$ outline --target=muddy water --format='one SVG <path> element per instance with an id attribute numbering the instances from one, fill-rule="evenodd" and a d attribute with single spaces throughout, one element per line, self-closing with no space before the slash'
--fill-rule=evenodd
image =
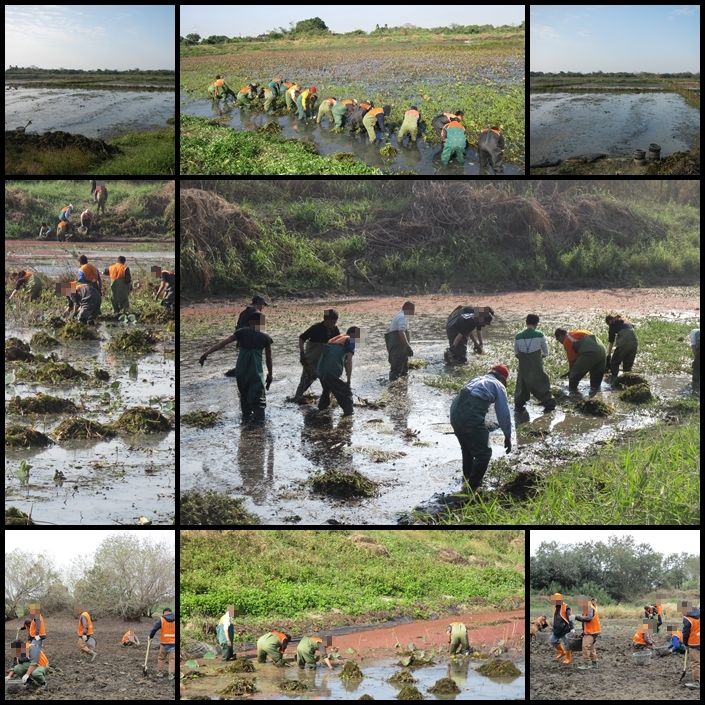
<path id="1" fill-rule="evenodd" d="M 132 436 L 125 433 L 106 441 L 66 441 L 45 449 L 24 449 L 6 450 L 5 470 L 6 476 L 5 503 L 27 512 L 33 507 L 33 518 L 58 524 L 90 525 L 123 523 L 130 524 L 143 515 L 156 523 L 170 523 L 170 516 L 174 509 L 175 483 L 175 432 Z M 160 407 L 175 397 L 174 357 L 164 356 L 164 350 L 173 349 L 173 342 L 166 341 L 157 345 L 158 353 L 139 356 L 109 353 L 105 349 L 109 335 L 119 331 L 102 324 L 99 328 L 104 341 L 72 341 L 63 347 L 56 349 L 61 359 L 92 376 L 95 365 L 108 371 L 111 377 L 109 382 L 89 387 L 87 383 L 52 385 L 18 383 L 5 387 L 5 402 L 17 394 L 25 397 L 38 392 L 69 398 L 82 408 L 81 415 L 104 423 L 113 420 L 126 408 L 140 405 Z M 67 415 L 11 417 L 6 416 L 6 423 L 32 424 L 39 431 L 49 435 Z M 6 328 L 6 337 L 14 336 L 28 341 L 37 328 Z M 29 481 L 24 480 L 17 472 L 22 459 L 31 465 Z M 130 364 L 137 361 L 137 377 L 129 377 Z M 66 479 L 54 480 L 56 471 L 61 471 Z M 111 389 L 109 385 L 116 381 L 121 382 L 118 390 Z"/>
<path id="2" fill-rule="evenodd" d="M 166 127 L 166 120 L 175 115 L 175 97 L 173 91 L 144 92 L 139 91 L 38 88 L 20 88 L 6 92 L 5 129 L 12 130 L 32 120 L 32 124 L 27 127 L 27 132 L 63 131 L 74 134 L 82 134 L 88 137 L 109 139 L 134 131 L 143 131 L 159 127 Z"/>
<path id="3" fill-rule="evenodd" d="M 401 513 L 437 494 L 459 491 L 462 465 L 459 447 L 449 422 L 449 408 L 455 394 L 423 384 L 428 375 L 451 374 L 465 381 L 472 375 L 464 368 L 450 368 L 443 362 L 445 316 L 427 315 L 412 322 L 412 342 L 416 358 L 428 361 L 429 365 L 392 384 L 387 381 L 388 365 L 383 340 L 390 316 L 355 314 L 355 324 L 362 326 L 366 339 L 356 352 L 352 391 L 365 399 L 387 401 L 380 411 L 357 406 L 352 419 L 343 419 L 339 409 L 319 413 L 284 400 L 294 393 L 300 377 L 297 336 L 313 319 L 295 328 L 278 322 L 273 312 L 267 332 L 273 337 L 274 380 L 268 396 L 267 423 L 264 429 L 241 427 L 236 382 L 222 374 L 235 364 L 236 354 L 232 346 L 210 356 L 202 370 L 196 361 L 204 350 L 229 332 L 198 343 L 181 343 L 181 413 L 202 408 L 224 412 L 224 420 L 211 429 L 181 428 L 181 487 L 210 489 L 246 497 L 248 510 L 258 515 L 263 523 L 278 524 L 298 516 L 301 524 L 319 524 L 330 520 L 359 524 L 394 524 Z M 576 454 L 625 430 L 655 423 L 659 417 L 653 408 L 628 407 L 617 401 L 617 392 L 604 388 L 597 396 L 616 405 L 619 413 L 604 420 L 559 410 L 544 417 L 541 407 L 532 402 L 527 405 L 528 414 L 514 418 L 514 424 L 529 424 L 548 433 L 519 441 L 520 470 L 539 469 L 565 448 Z M 328 468 L 356 469 L 381 484 L 378 498 L 338 501 L 311 494 L 302 483 L 316 471 Z M 520 324 L 516 320 L 495 321 L 486 337 L 486 367 L 502 361 L 497 350 L 506 350 Z M 684 376 L 650 377 L 655 393 L 666 400 L 687 392 L 689 380 Z M 488 415 L 493 459 L 504 457 L 503 438 L 492 409 Z M 490 489 L 502 481 L 490 467 L 485 483 Z M 407 428 L 419 433 L 409 441 L 401 436 Z M 580 391 L 587 397 L 588 379 L 581 382 Z M 311 390 L 320 394 L 318 381 Z M 545 328 L 550 329 L 553 321 L 547 319 Z"/>
<path id="4" fill-rule="evenodd" d="M 546 159 L 563 159 L 572 156 L 590 153 L 603 153 L 620 157 L 637 148 L 647 150 L 651 143 L 660 144 L 662 157 L 699 146 L 700 115 L 698 109 L 688 105 L 683 97 L 675 93 L 608 93 L 590 92 L 580 93 L 532 92 L 530 118 L 531 152 L 532 163 Z"/>
<path id="5" fill-rule="evenodd" d="M 440 162 L 441 146 L 430 146 L 418 139 L 416 146 L 400 148 L 395 135 L 390 138 L 390 144 L 399 152 L 395 159 L 382 158 L 378 152 L 385 143 L 383 139 L 379 139 L 371 146 L 367 134 L 331 133 L 325 117 L 321 125 L 306 124 L 298 120 L 295 114 L 279 117 L 270 116 L 263 112 L 251 113 L 236 107 L 223 110 L 222 104 L 206 99 L 189 102 L 188 93 L 181 91 L 181 112 L 187 115 L 212 118 L 222 115 L 227 116 L 220 122 L 238 130 L 253 130 L 271 121 L 277 121 L 283 129 L 281 134 L 285 137 L 294 137 L 315 142 L 320 154 L 325 156 L 338 152 L 353 152 L 366 164 L 386 171 L 413 170 L 420 174 L 456 175 L 460 174 L 475 175 L 480 174 L 478 152 L 469 146 L 466 150 L 464 167 L 454 163 L 444 166 Z M 505 174 L 524 174 L 524 167 L 513 164 L 505 164 Z"/>

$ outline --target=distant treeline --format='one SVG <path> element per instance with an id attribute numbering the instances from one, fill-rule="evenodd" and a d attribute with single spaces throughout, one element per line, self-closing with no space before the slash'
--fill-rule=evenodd
<path id="1" fill-rule="evenodd" d="M 524 30 L 524 21 L 518 26 L 505 25 L 498 27 L 491 25 L 469 25 L 465 26 L 452 23 L 448 26 L 429 28 L 423 28 L 407 23 L 400 27 L 376 26 L 375 30 L 368 33 L 359 29 L 344 33 L 335 33 L 330 31 L 323 20 L 318 17 L 293 23 L 288 29 L 280 27 L 254 37 L 229 37 L 222 35 L 212 35 L 204 39 L 195 33 L 180 37 L 180 45 L 213 44 L 248 42 L 257 42 L 280 39 L 297 39 L 307 36 L 374 37 L 395 35 L 396 36 L 431 34 L 465 34 L 470 35 Z"/>
<path id="2" fill-rule="evenodd" d="M 114 75 L 138 74 L 149 75 L 168 75 L 175 76 L 175 70 L 142 70 L 138 68 L 124 71 L 104 69 L 87 70 L 59 68 L 55 69 L 45 69 L 34 67 L 25 67 L 11 66 L 6 71 L 6 77 L 19 77 L 26 78 L 30 76 L 46 77 L 48 75 L 63 74 L 93 75 L 91 74 Z"/>
<path id="3" fill-rule="evenodd" d="M 530 77 L 598 77 L 621 78 L 651 78 L 655 77 L 666 78 L 690 78 L 699 80 L 699 72 L 694 74 L 691 72 L 669 73 L 660 73 L 638 72 L 637 73 L 623 72 L 603 73 L 603 71 L 586 73 L 578 72 L 567 72 L 561 71 L 556 73 L 536 71 L 530 71 Z"/>

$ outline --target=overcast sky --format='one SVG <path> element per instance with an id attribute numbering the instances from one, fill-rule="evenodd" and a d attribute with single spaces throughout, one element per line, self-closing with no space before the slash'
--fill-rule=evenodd
<path id="1" fill-rule="evenodd" d="M 435 5 L 349 5 L 280 6 L 251 4 L 252 5 L 180 6 L 180 37 L 195 32 L 203 38 L 213 35 L 238 36 L 256 36 L 280 27 L 289 28 L 290 23 L 320 17 L 332 32 L 343 33 L 359 29 L 369 33 L 378 25 L 401 26 L 407 23 L 426 28 L 445 26 L 455 23 L 461 25 L 519 25 L 525 19 L 525 5 L 444 5 L 442 13 Z"/>
<path id="2" fill-rule="evenodd" d="M 42 5 L 5 5 L 5 67 L 13 66 L 52 69 L 58 68 L 92 70 L 97 69 L 125 70 L 138 68 L 144 70 L 175 69 L 175 5 L 115 5 L 90 4 L 74 6 Z"/>
<path id="3" fill-rule="evenodd" d="M 42 532 L 41 540 L 36 544 L 28 544 L 26 531 L 16 530 L 5 530 L 5 549 L 8 553 L 17 548 L 46 554 L 51 556 L 63 574 L 64 570 L 68 569 L 72 560 L 79 556 L 93 555 L 101 543 L 108 537 L 125 532 L 125 530 L 93 530 L 73 531 L 69 530 L 47 531 Z M 157 529 L 153 531 L 135 530 L 127 530 L 126 532 L 137 536 L 142 540 L 147 540 L 151 542 L 163 542 L 173 547 L 175 546 L 175 536 L 173 531 L 167 529 L 161 530 Z"/>
<path id="4" fill-rule="evenodd" d="M 584 72 L 643 72 L 665 73 L 688 72 L 696 73 L 700 71 L 700 6 L 620 5 L 599 5 L 575 6 L 553 5 L 531 5 L 530 10 L 530 70 L 557 73 L 561 71 Z"/>
<path id="5" fill-rule="evenodd" d="M 541 543 L 554 541 L 564 544 L 572 544 L 584 542 L 596 543 L 600 541 L 606 544 L 610 536 L 633 536 L 637 544 L 642 543 L 648 544 L 656 551 L 665 555 L 683 552 L 699 556 L 700 550 L 700 530 L 680 530 L 676 532 L 667 530 L 604 530 L 582 529 L 580 530 L 533 530 L 529 531 L 530 541 L 530 554 L 534 556 Z"/>

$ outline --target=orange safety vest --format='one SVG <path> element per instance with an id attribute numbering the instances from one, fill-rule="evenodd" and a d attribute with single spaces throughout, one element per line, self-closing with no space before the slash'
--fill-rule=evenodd
<path id="1" fill-rule="evenodd" d="M 384 112 L 383 108 L 377 107 L 378 108 L 373 108 L 368 111 L 367 115 L 371 115 L 374 116 L 379 115 L 379 114 Z"/>
<path id="2" fill-rule="evenodd" d="M 405 112 L 405 116 L 413 116 L 417 117 L 419 116 L 419 112 L 416 110 L 409 110 Z"/>
<path id="3" fill-rule="evenodd" d="M 675 632 L 671 632 L 671 636 L 675 636 L 679 639 L 682 644 L 683 642 L 683 633 L 680 631 L 673 631 Z"/>
<path id="4" fill-rule="evenodd" d="M 41 667 L 48 666 L 49 662 L 46 656 L 42 650 L 40 650 L 40 656 L 37 665 Z M 29 650 L 31 645 L 30 643 L 26 643 L 27 654 L 29 657 Z"/>
<path id="5" fill-rule="evenodd" d="M 61 212 L 64 213 L 69 210 L 69 206 L 62 208 Z"/>
<path id="6" fill-rule="evenodd" d="M 493 132 L 499 136 L 501 136 L 500 132 L 491 128 L 489 128 L 484 130 L 483 129 L 482 133 L 491 132 Z"/>
<path id="7" fill-rule="evenodd" d="M 39 616 L 40 622 L 40 632 L 39 636 L 46 636 L 44 621 L 42 615 Z M 35 637 L 37 636 L 36 631 L 36 623 L 34 617 L 31 622 L 30 631 L 30 636 Z"/>
<path id="8" fill-rule="evenodd" d="M 224 84 L 224 80 L 222 79 L 218 79 L 212 84 L 218 87 L 222 87 Z"/>
<path id="9" fill-rule="evenodd" d="M 594 612 L 594 616 L 590 622 L 583 622 L 584 628 L 586 634 L 594 634 L 600 632 L 601 628 L 597 610 L 594 606 L 593 608 Z M 587 616 L 588 610 L 590 608 L 584 608 L 583 612 L 583 616 Z"/>
<path id="10" fill-rule="evenodd" d="M 359 103 L 358 106 L 364 108 L 365 110 L 369 110 L 371 106 L 370 104 L 363 102 L 361 103 Z"/>
<path id="11" fill-rule="evenodd" d="M 353 104 L 353 101 L 349 99 L 344 99 L 340 101 L 340 102 L 345 105 L 349 105 Z"/>
<path id="12" fill-rule="evenodd" d="M 570 626 L 570 620 L 568 619 L 567 612 L 567 608 L 570 606 L 566 604 L 568 603 L 563 602 L 561 605 L 560 610 L 560 614 L 564 621 Z M 555 613 L 554 611 L 554 615 L 555 617 Z"/>
<path id="13" fill-rule="evenodd" d="M 454 120 L 445 125 L 444 128 L 446 130 L 452 128 L 459 128 L 465 131 L 464 127 L 461 123 Z"/>
<path id="14" fill-rule="evenodd" d="M 68 226 L 67 222 L 63 221 L 61 221 L 58 225 L 57 227 L 60 229 L 64 229 Z"/>
<path id="15" fill-rule="evenodd" d="M 99 274 L 97 269 L 93 264 L 87 263 L 89 264 L 82 265 L 79 269 L 84 272 L 87 282 L 99 282 Z"/>
<path id="16" fill-rule="evenodd" d="M 175 621 L 169 622 L 163 616 L 161 619 L 161 638 L 160 640 L 162 644 L 175 644 Z"/>
<path id="17" fill-rule="evenodd" d="M 249 93 L 252 89 L 249 85 L 245 87 L 239 90 L 240 93 Z"/>
<path id="18" fill-rule="evenodd" d="M 78 626 L 78 635 L 83 636 L 81 620 L 80 617 L 86 616 L 87 621 L 87 628 L 86 635 L 93 635 L 93 627 L 91 618 L 89 614 L 84 610 L 79 617 Z"/>
<path id="19" fill-rule="evenodd" d="M 583 330 L 576 330 L 572 331 L 569 331 L 566 336 L 563 343 L 567 353 L 568 361 L 572 362 L 578 358 L 578 354 L 573 347 L 574 343 L 576 342 L 586 335 L 592 335 L 589 331 Z"/>
<path id="20" fill-rule="evenodd" d="M 112 280 L 124 278 L 127 269 L 127 265 L 119 263 L 115 263 L 109 267 L 109 274 Z"/>
<path id="21" fill-rule="evenodd" d="M 130 633 L 129 631 L 125 633 L 122 639 L 122 644 L 125 644 L 131 641 Z"/>
<path id="22" fill-rule="evenodd" d="M 691 626 L 691 630 L 688 639 L 688 646 L 700 646 L 700 622 L 699 618 L 684 616 L 684 619 L 686 619 L 690 622 Z"/>
<path id="23" fill-rule="evenodd" d="M 633 641 L 634 642 L 639 644 L 648 645 L 644 638 L 644 634 L 647 629 L 646 627 L 640 627 L 634 636 Z"/>
<path id="24" fill-rule="evenodd" d="M 286 635 L 278 632 L 272 631 L 271 633 L 275 636 L 280 640 L 280 647 L 286 638 Z M 280 653 L 284 653 L 285 649 L 283 650 L 280 648 L 278 649 Z"/>
<path id="25" fill-rule="evenodd" d="M 662 617 L 663 613 L 663 609 L 662 605 L 656 605 L 657 614 L 661 615 Z"/>
<path id="26" fill-rule="evenodd" d="M 328 98 L 330 99 L 325 99 L 321 102 L 331 105 L 331 106 L 336 104 L 336 101 L 332 98 Z"/>

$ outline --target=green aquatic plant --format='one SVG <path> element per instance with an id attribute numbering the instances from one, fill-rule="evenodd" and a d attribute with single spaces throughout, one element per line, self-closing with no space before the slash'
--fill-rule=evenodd
<path id="1" fill-rule="evenodd" d="M 25 360 L 30 360 L 34 359 L 34 355 L 30 351 L 30 346 L 25 342 L 17 338 L 12 337 L 5 340 L 5 357 L 6 361 Z"/>
<path id="2" fill-rule="evenodd" d="M 21 447 L 31 447 L 35 446 L 39 447 L 51 445 L 53 442 L 48 436 L 36 430 L 19 425 L 12 425 L 6 428 L 5 435 L 5 445 L 12 448 Z"/>
<path id="3" fill-rule="evenodd" d="M 35 525 L 35 522 L 26 514 L 20 510 L 14 507 L 9 507 L 5 512 L 5 524 L 23 525 Z"/>
<path id="4" fill-rule="evenodd" d="M 358 496 L 369 497 L 376 495 L 378 491 L 376 483 L 355 470 L 349 472 L 336 469 L 329 469 L 310 478 L 307 482 L 315 492 L 319 492 L 326 495 L 346 498 Z"/>
<path id="5" fill-rule="evenodd" d="M 397 156 L 397 151 L 392 145 L 388 144 L 383 147 L 379 150 L 381 156 L 385 157 L 392 158 Z"/>
<path id="6" fill-rule="evenodd" d="M 59 441 L 63 441 L 69 439 L 101 439 L 115 435 L 108 425 L 105 426 L 95 421 L 82 418 L 72 418 L 64 421 L 55 428 L 52 435 Z"/>
<path id="7" fill-rule="evenodd" d="M 345 663 L 340 675 L 341 679 L 359 680 L 364 678 L 364 674 L 359 667 L 356 661 L 349 661 Z"/>
<path id="8" fill-rule="evenodd" d="M 131 352 L 150 352 L 154 350 L 153 344 L 156 343 L 156 338 L 148 332 L 141 330 L 131 330 L 122 333 L 108 344 L 107 349 L 109 350 Z"/>
<path id="9" fill-rule="evenodd" d="M 158 410 L 147 407 L 135 407 L 124 411 L 117 420 L 107 425 L 114 431 L 133 433 L 150 433 L 165 432 L 171 430 L 171 424 L 167 418 L 161 414 Z"/>
<path id="10" fill-rule="evenodd" d="M 78 410 L 75 404 L 70 400 L 39 393 L 38 392 L 37 396 L 24 398 L 16 396 L 11 400 L 7 407 L 7 413 L 14 414 L 24 415 L 29 413 L 36 414 L 76 413 Z"/>
<path id="11" fill-rule="evenodd" d="M 212 426 L 221 418 L 222 414 L 221 412 L 210 412 L 203 410 L 196 410 L 180 416 L 180 423 L 190 426 L 201 428 Z"/>
<path id="12" fill-rule="evenodd" d="M 28 370 L 21 370 L 21 377 L 30 381 L 37 382 L 50 382 L 53 384 L 59 384 L 68 380 L 78 380 L 89 379 L 88 375 L 72 367 L 70 364 L 52 361 L 39 365 L 33 373 Z"/>
<path id="13" fill-rule="evenodd" d="M 89 327 L 84 324 L 74 321 L 67 321 L 58 334 L 63 339 L 90 340 L 94 340 L 98 339 L 98 336 L 94 329 Z"/>
<path id="14" fill-rule="evenodd" d="M 58 340 L 54 338 L 46 333 L 40 331 L 34 334 L 33 335 L 30 341 L 30 345 L 34 348 L 39 347 L 49 348 L 61 345 Z"/>
<path id="15" fill-rule="evenodd" d="M 200 492 L 196 490 L 190 490 L 181 494 L 180 503 L 180 525 L 210 525 L 259 524 L 259 520 L 256 516 L 249 514 L 242 506 L 244 499 L 234 499 L 224 496 L 220 492 L 210 491 Z"/>
<path id="16" fill-rule="evenodd" d="M 497 659 L 482 665 L 476 669 L 478 673 L 490 677 L 515 677 L 521 675 L 520 671 L 514 664 L 507 660 Z"/>

